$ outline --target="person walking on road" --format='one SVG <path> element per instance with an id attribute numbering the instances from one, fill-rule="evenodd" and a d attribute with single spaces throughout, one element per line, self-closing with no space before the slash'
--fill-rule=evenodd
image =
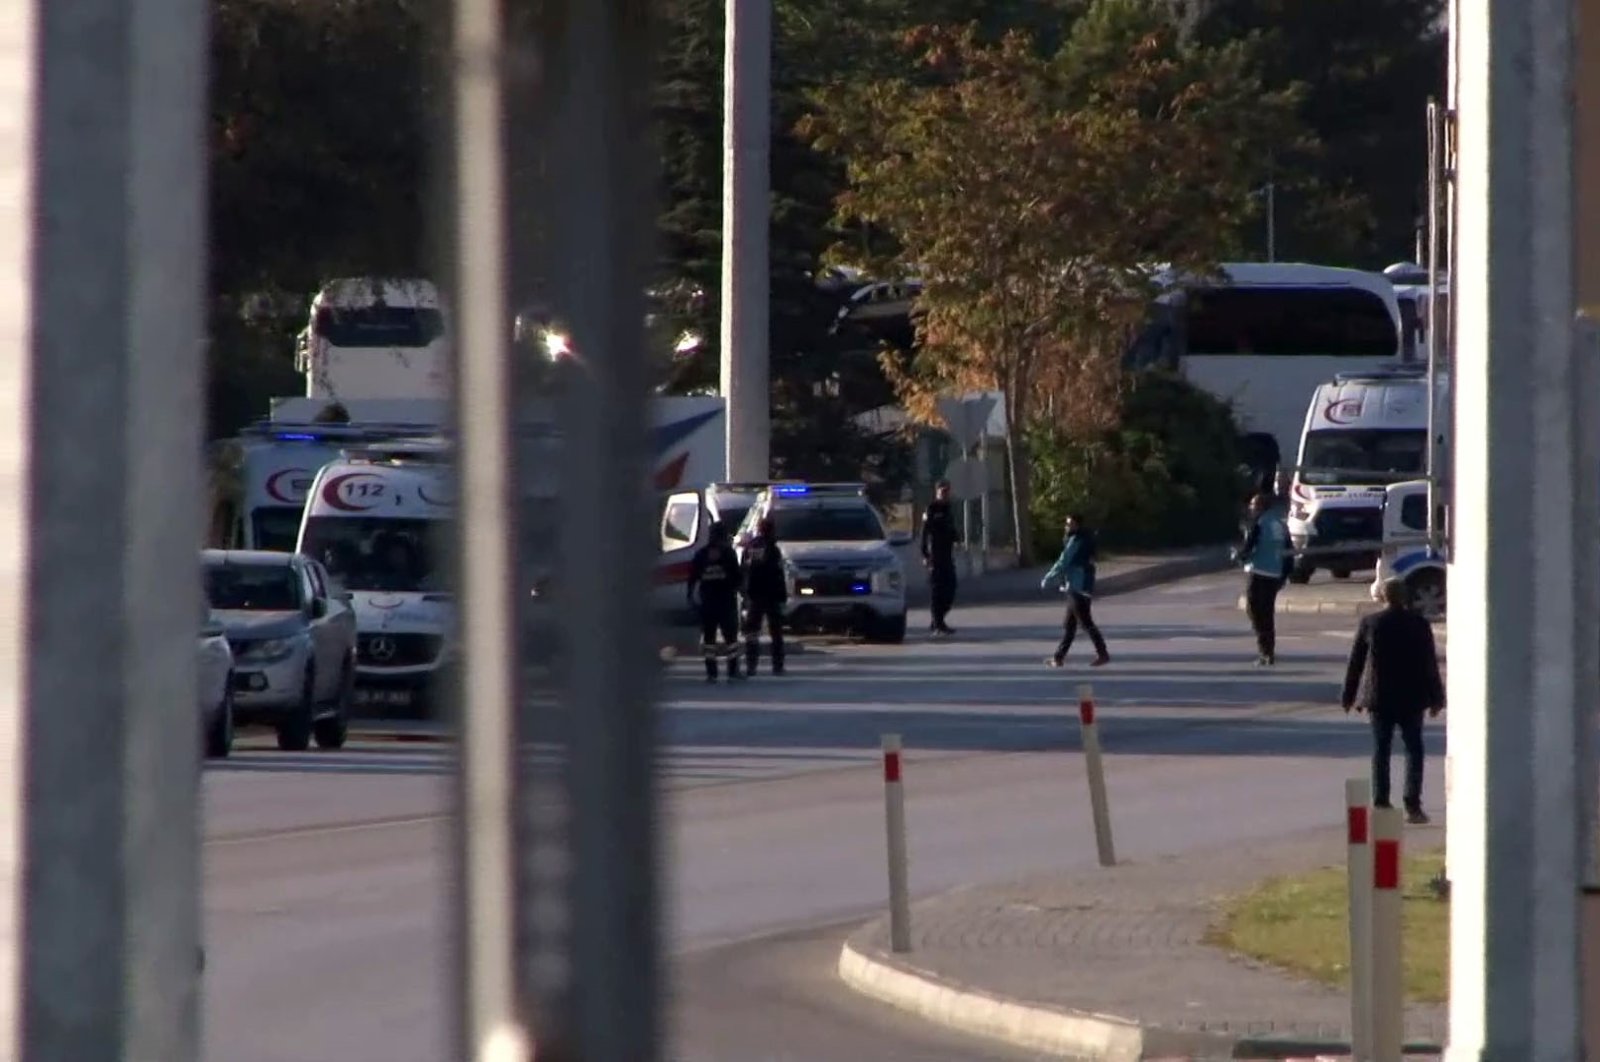
<path id="1" fill-rule="evenodd" d="M 1110 660 L 1105 641 L 1092 615 L 1092 598 L 1095 589 L 1097 546 L 1096 538 L 1077 514 L 1069 514 L 1064 521 L 1065 537 L 1061 554 L 1041 581 L 1041 589 L 1048 589 L 1059 581 L 1067 597 L 1062 637 L 1051 657 L 1045 660 L 1050 667 L 1062 667 L 1080 626 L 1086 631 L 1097 653 L 1090 666 L 1097 667 L 1107 664 Z"/>
<path id="2" fill-rule="evenodd" d="M 730 542 L 726 526 L 720 521 L 711 524 L 707 543 L 693 555 L 687 587 L 689 605 L 697 607 L 702 629 L 702 647 L 707 682 L 718 680 L 718 657 L 727 656 L 729 679 L 740 678 L 737 638 L 740 566 Z M 723 644 L 719 649 L 716 637 L 721 633 Z"/>
<path id="3" fill-rule="evenodd" d="M 1252 499 L 1250 505 L 1251 523 L 1243 542 L 1234 552 L 1235 562 L 1242 564 L 1247 574 L 1246 597 L 1247 611 L 1258 649 L 1257 666 L 1270 667 L 1276 664 L 1276 599 L 1287 578 L 1293 558 L 1286 520 L 1272 503 L 1272 496 L 1259 492 Z"/>
<path id="4" fill-rule="evenodd" d="M 1350 654 L 1341 699 L 1345 711 L 1366 711 L 1373 731 L 1372 791 L 1375 807 L 1390 807 L 1390 763 L 1394 731 L 1399 730 L 1406 755 L 1404 802 L 1408 822 L 1419 825 L 1430 822 L 1422 807 L 1424 759 L 1424 714 L 1435 717 L 1445 708 L 1445 695 L 1432 628 L 1427 619 L 1409 608 L 1408 591 L 1400 580 L 1387 580 L 1382 589 L 1385 608 L 1361 619 Z"/>
<path id="5" fill-rule="evenodd" d="M 747 544 L 741 561 L 742 583 L 745 595 L 744 631 L 747 673 L 754 677 L 758 667 L 760 634 L 763 624 L 768 628 L 771 668 L 774 675 L 784 674 L 785 650 L 782 628 L 787 591 L 783 556 L 776 539 L 775 525 L 769 516 L 758 521 L 756 533 Z"/>
<path id="6" fill-rule="evenodd" d="M 937 636 L 948 636 L 956 633 L 946 624 L 946 618 L 954 602 L 957 585 L 957 577 L 954 555 L 956 532 L 950 499 L 951 485 L 946 479 L 936 483 L 934 498 L 924 513 L 921 534 L 921 552 L 929 577 L 931 616 L 930 633 Z"/>

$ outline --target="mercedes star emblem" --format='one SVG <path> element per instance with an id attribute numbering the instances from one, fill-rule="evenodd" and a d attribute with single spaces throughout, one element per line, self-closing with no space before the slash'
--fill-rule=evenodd
<path id="1" fill-rule="evenodd" d="M 393 639 L 385 636 L 380 636 L 371 639 L 368 646 L 369 654 L 374 661 L 388 661 L 395 656 L 397 647 Z"/>

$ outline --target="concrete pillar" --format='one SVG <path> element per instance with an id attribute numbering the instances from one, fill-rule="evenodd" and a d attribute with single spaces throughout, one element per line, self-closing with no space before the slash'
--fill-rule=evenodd
<path id="1" fill-rule="evenodd" d="M 1579 1058 L 1578 925 L 1578 720 L 1583 713 L 1582 662 L 1597 647 L 1580 644 L 1580 610 L 1595 568 L 1593 529 L 1578 526 L 1596 476 L 1580 462 L 1582 423 L 1591 404 L 1572 354 L 1571 0 L 1459 0 L 1459 275 L 1451 278 L 1457 325 L 1456 505 L 1449 684 L 1453 752 L 1450 1060 L 1565 1062 Z"/>
<path id="2" fill-rule="evenodd" d="M 205 5 L 199 0 L 17 0 L 0 20 L 0 1058 L 194 1061 L 199 1025 L 198 771 L 199 743 L 195 666 L 201 603 L 197 558 L 202 520 L 199 492 L 205 130 Z"/>
<path id="3" fill-rule="evenodd" d="M 726 0 L 721 319 L 721 393 L 727 401 L 726 434 L 728 478 L 735 481 L 765 480 L 770 474 L 770 354 L 769 321 L 770 271 L 768 237 L 770 214 L 771 0 Z"/>
<path id="4" fill-rule="evenodd" d="M 1600 0 L 1577 0 L 1576 41 L 1573 49 L 1575 85 L 1575 224 L 1576 300 L 1584 333 L 1600 329 Z M 1586 813 L 1583 823 L 1583 985 L 1584 1041 L 1590 1058 L 1600 1058 L 1600 841 L 1595 833 L 1600 826 L 1596 805 L 1597 776 L 1594 743 L 1590 741 L 1580 780 L 1581 809 Z M 1581 616 L 1593 624 L 1585 638 L 1590 645 L 1600 644 L 1600 601 L 1590 600 Z M 1592 735 L 1597 724 L 1595 712 L 1600 710 L 1600 695 L 1589 696 L 1589 717 L 1580 723 L 1580 734 Z M 1600 688 L 1600 661 L 1590 658 L 1583 679 L 1593 691 Z M 1600 352 L 1591 346 L 1586 352 L 1580 342 L 1579 356 L 1599 378 L 1593 360 Z M 1600 478 L 1600 456 L 1591 450 L 1585 463 L 1592 477 Z M 1584 528 L 1600 528 L 1600 513 L 1584 514 Z M 1584 393 L 1594 395 L 1600 388 L 1590 385 Z M 1593 429 L 1586 441 L 1593 446 Z"/>

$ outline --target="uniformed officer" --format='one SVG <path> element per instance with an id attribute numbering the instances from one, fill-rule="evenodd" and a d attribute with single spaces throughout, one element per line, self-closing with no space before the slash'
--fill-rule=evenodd
<path id="1" fill-rule="evenodd" d="M 727 656 L 729 662 L 728 673 L 730 678 L 741 678 L 737 654 L 738 604 L 740 569 L 725 526 L 719 521 L 710 526 L 708 544 L 695 552 L 686 589 L 690 605 L 698 608 L 702 629 L 702 644 L 707 682 L 718 681 L 718 656 Z M 720 632 L 724 644 L 719 648 L 716 641 Z"/>
<path id="2" fill-rule="evenodd" d="M 920 546 L 929 579 L 931 621 L 930 632 L 935 635 L 947 636 L 954 633 L 945 620 L 954 602 L 957 585 L 957 575 L 954 557 L 956 529 L 950 501 L 951 486 L 948 480 L 940 480 L 935 487 L 935 494 L 923 517 Z"/>
<path id="3" fill-rule="evenodd" d="M 788 595 L 783 556 L 777 542 L 774 523 L 769 516 L 758 521 L 755 535 L 747 542 L 741 564 L 746 603 L 744 628 L 747 666 L 750 676 L 756 673 L 759 656 L 760 633 L 763 625 L 768 628 L 773 675 L 781 675 L 784 671 L 784 642 L 782 630 L 784 607 Z"/>

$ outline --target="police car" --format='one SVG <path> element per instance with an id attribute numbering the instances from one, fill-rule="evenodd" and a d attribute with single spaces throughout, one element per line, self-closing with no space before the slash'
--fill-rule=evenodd
<path id="1" fill-rule="evenodd" d="M 861 483 L 793 483 L 773 485 L 760 493 L 735 538 L 740 555 L 760 520 L 771 517 L 784 560 L 789 593 L 785 614 L 786 624 L 794 629 L 853 631 L 872 641 L 899 643 L 905 639 L 907 620 L 906 580 L 903 563 L 896 549 L 910 543 L 910 533 L 888 530 Z"/>
<path id="2" fill-rule="evenodd" d="M 1412 607 L 1431 620 L 1442 620 L 1446 615 L 1448 559 L 1444 551 L 1431 548 L 1428 541 L 1427 508 L 1427 481 L 1408 481 L 1387 487 L 1383 513 L 1383 546 L 1370 590 L 1373 600 L 1380 602 L 1383 584 L 1394 577 L 1403 580 L 1409 592 Z M 1443 512 L 1436 519 L 1439 526 L 1443 526 Z"/>

